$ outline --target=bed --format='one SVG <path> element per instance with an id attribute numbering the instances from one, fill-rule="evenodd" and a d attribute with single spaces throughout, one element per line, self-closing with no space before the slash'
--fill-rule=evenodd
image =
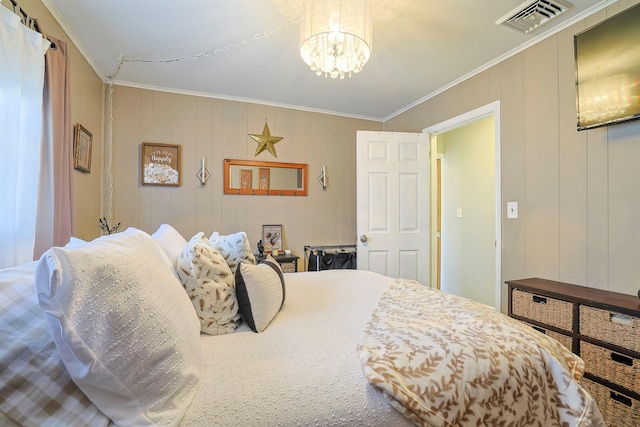
<path id="1" fill-rule="evenodd" d="M 325 425 L 329 426 L 486 425 L 604 425 L 596 404 L 580 383 L 584 367 L 581 360 L 555 341 L 480 304 L 429 289 L 414 282 L 357 270 L 334 270 L 283 274 L 272 267 L 233 260 L 236 281 L 244 282 L 253 313 L 249 315 L 240 307 L 235 315 L 217 318 L 219 332 L 236 322 L 230 333 L 204 333 L 206 315 L 194 315 L 203 304 L 180 278 L 180 260 L 193 240 L 186 242 L 167 226 L 152 235 L 134 229 L 88 242 L 73 241 L 35 262 L 0 271 L 0 425 L 41 426 L 177 425 L 184 426 L 274 426 Z M 260 304 L 252 282 L 268 281 L 277 276 L 277 296 L 283 300 L 274 307 Z M 83 297 L 69 290 L 70 283 L 87 291 Z M 238 306 L 243 303 L 238 289 Z"/>

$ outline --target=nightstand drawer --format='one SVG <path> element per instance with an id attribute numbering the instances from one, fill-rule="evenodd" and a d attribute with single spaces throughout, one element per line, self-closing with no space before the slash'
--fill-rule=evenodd
<path id="1" fill-rule="evenodd" d="M 600 384 L 585 378 L 583 382 L 595 400 L 601 412 L 608 427 L 623 427 L 636 426 L 640 425 L 640 402 L 630 397 L 612 390 Z"/>
<path id="2" fill-rule="evenodd" d="M 556 340 L 566 347 L 567 349 L 572 350 L 572 336 L 566 335 L 534 325 L 524 322 L 523 322 L 539 332 L 540 332 Z"/>
<path id="3" fill-rule="evenodd" d="M 282 269 L 283 273 L 294 273 L 298 271 L 298 265 L 297 267 L 299 257 L 294 255 L 277 255 L 272 257 L 278 262 Z M 258 263 L 263 261 L 266 257 L 266 255 L 255 254 L 256 262 Z"/>
<path id="4" fill-rule="evenodd" d="M 512 289 L 512 313 L 515 315 L 540 322 L 570 332 L 572 331 L 573 319 L 573 304 L 569 302 L 541 295 L 534 294 L 516 289 Z"/>
<path id="5" fill-rule="evenodd" d="M 640 360 L 610 350 L 581 340 L 580 345 L 580 356 L 584 360 L 587 372 L 631 390 L 640 390 Z"/>
<path id="6" fill-rule="evenodd" d="M 297 272 L 297 269 L 296 262 L 290 261 L 286 262 L 279 263 L 284 273 L 292 273 Z"/>
<path id="7" fill-rule="evenodd" d="M 632 350 L 636 352 L 640 352 L 640 318 L 611 311 L 599 309 L 582 305 L 580 307 L 580 325 L 579 334 L 586 336 Z"/>

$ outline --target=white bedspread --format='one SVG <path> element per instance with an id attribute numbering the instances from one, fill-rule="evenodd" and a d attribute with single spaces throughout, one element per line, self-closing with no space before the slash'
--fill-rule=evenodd
<path id="1" fill-rule="evenodd" d="M 393 280 L 367 271 L 348 270 L 330 270 L 320 272 L 286 273 L 286 300 L 283 308 L 266 330 L 259 334 L 248 331 L 219 336 L 203 336 L 202 342 L 205 364 L 204 381 L 182 424 L 186 426 L 292 426 L 298 425 L 329 426 L 383 426 L 412 425 L 407 419 L 391 408 L 381 392 L 367 384 L 364 378 L 357 350 L 357 343 L 379 297 Z"/>

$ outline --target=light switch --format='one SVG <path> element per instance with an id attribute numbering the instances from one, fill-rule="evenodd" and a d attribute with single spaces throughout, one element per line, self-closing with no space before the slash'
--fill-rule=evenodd
<path id="1" fill-rule="evenodd" d="M 518 218 L 518 202 L 507 202 L 507 218 L 512 219 L 514 219 Z"/>
<path id="2" fill-rule="evenodd" d="M 457 208 L 456 214 L 457 218 L 462 218 L 462 208 L 458 207 L 460 208 Z"/>

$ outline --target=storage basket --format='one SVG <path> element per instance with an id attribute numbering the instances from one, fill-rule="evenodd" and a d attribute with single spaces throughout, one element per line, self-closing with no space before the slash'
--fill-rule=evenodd
<path id="1" fill-rule="evenodd" d="M 617 384 L 630 390 L 640 390 L 640 360 L 610 350 L 581 340 L 580 345 L 580 356 L 584 361 L 588 372 L 601 378 L 606 379 L 613 383 Z"/>
<path id="2" fill-rule="evenodd" d="M 295 263 L 293 262 L 282 262 L 280 265 L 284 273 L 292 273 L 296 272 L 295 269 Z"/>
<path id="3" fill-rule="evenodd" d="M 534 294 L 516 289 L 512 290 L 512 313 L 516 315 L 543 323 L 570 332 L 572 331 L 573 316 L 572 303 L 554 298 Z"/>
<path id="4" fill-rule="evenodd" d="M 632 316 L 582 305 L 580 307 L 580 334 L 632 350 L 636 352 L 640 352 L 640 318 Z"/>
<path id="5" fill-rule="evenodd" d="M 612 390 L 600 384 L 584 378 L 583 383 L 594 398 L 599 408 L 608 427 L 627 427 L 640 425 L 640 402 L 630 397 Z"/>
<path id="6" fill-rule="evenodd" d="M 572 350 L 572 337 L 567 335 L 562 334 L 551 330 L 534 325 L 524 322 L 526 324 L 530 326 L 534 329 L 556 340 L 566 347 L 567 349 Z"/>

